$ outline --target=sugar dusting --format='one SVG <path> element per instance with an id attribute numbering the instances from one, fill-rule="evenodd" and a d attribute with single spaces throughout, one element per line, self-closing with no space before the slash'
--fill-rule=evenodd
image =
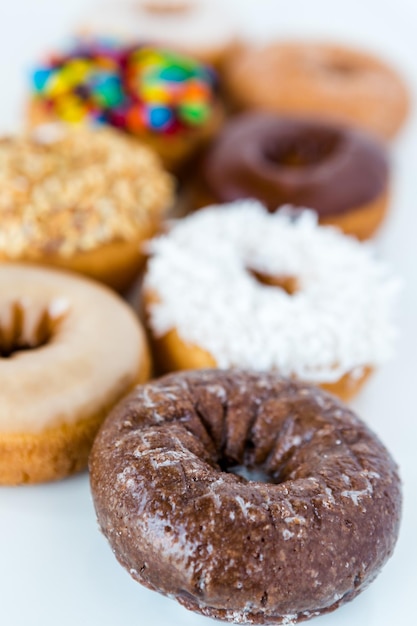
<path id="1" fill-rule="evenodd" d="M 200 346 L 211 354 L 220 368 L 239 366 L 262 370 L 275 369 L 284 375 L 294 375 L 310 382 L 334 382 L 349 371 L 358 374 L 363 366 L 378 366 L 391 355 L 396 333 L 392 321 L 392 314 L 400 284 L 382 263 L 376 260 L 370 246 L 343 235 L 334 228 L 318 227 L 315 215 L 309 210 L 297 214 L 297 219 L 286 211 L 270 215 L 256 201 L 242 201 L 222 207 L 209 207 L 176 224 L 169 234 L 153 241 L 150 248 L 153 253 L 145 283 L 146 290 L 156 293 L 158 300 L 150 306 L 150 323 L 154 333 L 160 337 L 175 327 L 183 341 Z M 300 289 L 292 296 L 283 289 L 262 285 L 247 270 L 248 266 L 269 275 L 296 276 Z"/>
<path id="2" fill-rule="evenodd" d="M 379 474 L 375 472 L 371 472 L 366 470 L 362 472 L 361 471 L 360 476 L 364 482 L 364 489 L 348 489 L 341 491 L 341 496 L 347 498 L 351 499 L 355 506 L 359 505 L 362 498 L 368 497 L 372 497 L 373 491 L 373 486 L 370 478 L 376 479 L 376 480 L 380 478 Z M 346 484 L 350 485 L 351 481 L 350 477 L 343 475 Z"/>

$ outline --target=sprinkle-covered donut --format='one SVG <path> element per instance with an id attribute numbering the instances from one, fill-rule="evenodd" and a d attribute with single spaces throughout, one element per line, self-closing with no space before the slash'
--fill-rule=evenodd
<path id="1" fill-rule="evenodd" d="M 149 588 L 177 599 L 184 607 L 210 617 L 240 624 L 294 624 L 333 610 L 356 596 L 373 580 L 391 554 L 397 538 L 401 509 L 401 491 L 396 466 L 387 450 L 365 424 L 335 398 L 318 389 L 271 374 L 215 370 L 178 373 L 136 388 L 111 414 L 96 439 L 90 459 L 91 487 L 99 524 L 116 557 L 134 579 Z M 262 473 L 266 482 L 258 482 Z"/>
<path id="2" fill-rule="evenodd" d="M 33 72 L 33 93 L 29 113 L 31 123 L 59 120 L 69 123 L 89 122 L 110 125 L 142 139 L 158 152 L 167 165 L 174 166 L 211 135 L 219 120 L 216 92 L 216 80 L 213 71 L 193 58 L 166 49 L 143 45 L 124 45 L 109 39 L 82 39 L 66 52 L 54 55 Z"/>
<path id="3" fill-rule="evenodd" d="M 150 367 L 149 354 L 143 330 L 129 307 L 114 293 L 94 282 L 68 273 L 12 264 L 0 264 L 0 484 L 34 483 L 58 479 L 85 468 L 93 440 L 101 423 L 114 404 L 137 383 L 148 379 Z"/>
<path id="4" fill-rule="evenodd" d="M 284 375 L 323 385 L 341 397 L 348 398 L 356 392 L 369 373 L 390 355 L 395 334 L 391 317 L 398 284 L 383 264 L 375 259 L 371 248 L 343 235 L 334 228 L 318 226 L 314 213 L 285 211 L 269 214 L 263 206 L 253 201 L 242 201 L 234 204 L 205 208 L 177 223 L 168 234 L 154 241 L 144 285 L 148 322 L 161 368 L 165 371 L 209 367 L 242 367 L 260 370 L 275 370 Z"/>
<path id="5" fill-rule="evenodd" d="M 396 71 L 383 61 L 369 53 L 347 47 L 325 43 L 305 42 L 280 42 L 257 47 L 250 46 L 231 58 L 227 66 L 225 80 L 230 96 L 236 105 L 243 108 L 259 108 L 281 114 L 318 115 L 331 120 L 352 124 L 373 132 L 384 139 L 392 138 L 399 130 L 407 117 L 409 108 L 409 93 L 403 81 Z"/>
<path id="6" fill-rule="evenodd" d="M 120 291 L 126 289 L 136 277 L 144 262 L 143 243 L 158 232 L 163 218 L 173 200 L 173 182 L 150 150 L 110 129 L 95 129 L 84 127 L 71 128 L 61 124 L 50 124 L 39 127 L 25 136 L 5 137 L 0 139 L 0 262 L 9 261 L 27 262 L 53 266 L 78 272 L 104 282 Z"/>
<path id="7" fill-rule="evenodd" d="M 205 194 L 214 203 L 230 202 L 242 198 L 257 198 L 272 212 L 285 203 L 310 208 L 317 212 L 321 223 L 336 225 L 347 233 L 363 239 L 372 235 L 381 222 L 387 209 L 389 188 L 389 169 L 386 149 L 374 136 L 363 131 L 310 118 L 283 117 L 265 113 L 254 112 L 245 114 L 234 119 L 225 127 L 209 150 L 201 169 L 201 200 L 205 200 Z"/>

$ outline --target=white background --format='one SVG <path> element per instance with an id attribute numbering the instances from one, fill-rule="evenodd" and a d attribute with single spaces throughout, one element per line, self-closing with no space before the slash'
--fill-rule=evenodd
<path id="1" fill-rule="evenodd" d="M 0 488 L 0 625 L 5 626 L 123 626 L 127 625 L 176 626 L 215 624 L 210 620 L 187 612 L 174 602 L 141 587 L 119 566 L 97 528 L 90 495 L 87 474 L 55 484 L 15 488 Z M 316 619 L 317 626 L 414 626 L 417 582 L 417 470 L 416 457 L 417 425 L 416 390 L 417 308 L 416 251 L 417 229 L 417 119 L 413 114 L 407 126 L 392 148 L 394 191 L 391 214 L 376 241 L 380 253 L 404 279 L 405 285 L 399 309 L 400 337 L 396 359 L 376 374 L 354 405 L 361 416 L 370 423 L 389 447 L 400 465 L 404 484 L 404 507 L 401 533 L 395 554 L 370 588 L 352 603 L 327 616 Z M 230 0 L 245 31 L 252 36 L 322 36 L 368 48 L 391 60 L 402 71 L 413 92 L 417 86 L 417 6 L 414 0 L 290 0 Z M 5 132 L 19 128 L 29 68 L 42 53 L 61 41 L 92 4 L 86 0 L 0 0 L 0 131 Z"/>

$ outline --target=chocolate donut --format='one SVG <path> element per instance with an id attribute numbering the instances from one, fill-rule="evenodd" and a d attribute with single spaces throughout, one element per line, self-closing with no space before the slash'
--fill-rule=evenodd
<path id="1" fill-rule="evenodd" d="M 398 532 L 401 506 L 400 483 L 394 461 L 376 436 L 346 407 L 330 395 L 318 389 L 271 374 L 240 371 L 203 370 L 170 375 L 137 388 L 115 409 L 103 426 L 94 445 L 90 460 L 91 486 L 99 524 L 120 563 L 144 586 L 175 598 L 187 608 L 210 617 L 239 623 L 260 624 L 293 624 L 333 610 L 356 596 L 372 581 L 393 551 Z M 267 483 L 243 477 L 242 467 L 264 473 Z"/>
<path id="2" fill-rule="evenodd" d="M 317 212 L 322 223 L 338 225 L 346 232 L 364 238 L 372 234 L 383 218 L 387 207 L 389 170 L 386 151 L 376 138 L 362 131 L 318 120 L 276 116 L 272 114 L 256 112 L 245 114 L 234 120 L 225 128 L 210 150 L 203 164 L 201 174 L 203 184 L 209 195 L 207 199 L 222 203 L 244 198 L 257 198 L 272 212 L 284 204 L 313 208 Z"/>

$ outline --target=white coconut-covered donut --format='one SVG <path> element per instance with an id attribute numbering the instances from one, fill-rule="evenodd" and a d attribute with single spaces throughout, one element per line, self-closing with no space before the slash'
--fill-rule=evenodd
<path id="1" fill-rule="evenodd" d="M 237 39 L 237 27 L 231 13 L 221 0 L 122 0 L 124 1 L 108 0 L 105 4 L 101 3 L 81 22 L 82 31 L 87 34 L 112 35 L 136 42 L 143 41 L 168 46 L 195 56 L 206 62 L 218 65 L 235 48 Z"/>
<path id="2" fill-rule="evenodd" d="M 239 366 L 259 370 L 275 370 L 284 375 L 319 384 L 346 398 L 354 394 L 370 372 L 390 356 L 395 335 L 392 314 L 399 283 L 374 255 L 372 248 L 340 233 L 335 228 L 318 226 L 315 215 L 311 211 L 294 212 L 290 208 L 271 215 L 256 201 L 244 201 L 228 205 L 208 207 L 176 224 L 168 234 L 152 242 L 152 255 L 145 281 L 145 298 L 149 324 L 163 369 L 183 369 L 213 366 L 224 368 Z"/>
<path id="3" fill-rule="evenodd" d="M 57 479 L 86 467 L 89 450 L 100 424 L 113 405 L 139 381 L 145 381 L 149 373 L 149 355 L 143 331 L 132 310 L 114 293 L 92 281 L 67 273 L 21 265 L 0 264 L 0 484 L 14 484 Z"/>

